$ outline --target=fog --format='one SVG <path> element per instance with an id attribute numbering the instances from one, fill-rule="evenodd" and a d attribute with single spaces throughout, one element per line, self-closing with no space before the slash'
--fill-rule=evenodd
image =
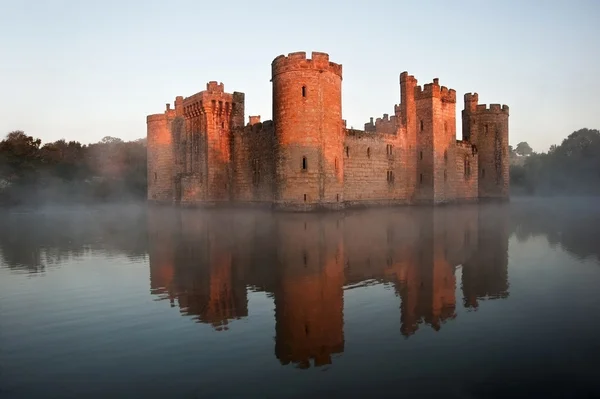
<path id="1" fill-rule="evenodd" d="M 166 206 L 153 206 L 137 201 L 107 204 L 23 206 L 0 210 L 0 251 L 4 264 L 17 269 L 37 270 L 51 264 L 60 264 L 61 256 L 77 257 L 96 252 L 137 257 L 151 256 L 169 246 L 191 265 L 207 246 L 215 245 L 237 258 L 271 256 L 271 264 L 283 253 L 296 253 L 289 262 L 303 261 L 307 257 L 320 260 L 312 266 L 319 268 L 333 253 L 351 263 L 370 264 L 372 269 L 385 268 L 388 253 L 407 250 L 395 256 L 402 258 L 443 251 L 449 262 L 457 265 L 464 261 L 477 246 L 485 246 L 488 242 L 478 242 L 476 237 L 489 233 L 498 236 L 495 240 L 506 240 L 513 235 L 521 241 L 536 235 L 544 237 L 553 245 L 560 245 L 578 257 L 594 256 L 600 259 L 600 211 L 597 198 L 589 197 L 522 198 L 514 196 L 510 203 L 382 208 L 325 213 L 279 213 L 265 210 L 223 209 L 191 209 Z M 472 241 L 465 241 L 470 234 Z"/>

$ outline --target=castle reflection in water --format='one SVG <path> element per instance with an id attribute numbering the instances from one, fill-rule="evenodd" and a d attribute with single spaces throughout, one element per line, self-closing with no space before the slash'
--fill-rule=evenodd
<path id="1" fill-rule="evenodd" d="M 151 208 L 148 213 L 151 293 L 168 300 L 183 313 L 220 331 L 227 331 L 230 321 L 248 316 L 248 290 L 263 291 L 274 298 L 276 327 L 275 354 L 282 364 L 294 363 L 301 368 L 331 364 L 331 355 L 344 352 L 344 291 L 376 281 L 391 285 L 399 298 L 401 334 L 408 338 L 426 325 L 436 330 L 442 328 L 443 323 L 456 317 L 456 287 L 460 284 L 465 308 L 477 308 L 482 299 L 508 297 L 508 242 L 510 230 L 507 207 L 501 205 L 481 207 L 475 206 L 373 210 L 341 214 L 276 214 L 265 212 L 223 211 L 212 212 Z M 459 268 L 461 281 L 456 281 Z"/>

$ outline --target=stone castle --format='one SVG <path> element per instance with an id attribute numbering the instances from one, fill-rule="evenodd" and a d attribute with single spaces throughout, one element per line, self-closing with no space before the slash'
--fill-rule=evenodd
<path id="1" fill-rule="evenodd" d="M 310 60 L 303 51 L 276 57 L 272 63 L 273 120 L 261 122 L 260 116 L 249 116 L 249 123 L 245 123 L 244 92 L 225 93 L 223 83 L 209 82 L 205 90 L 186 98 L 178 96 L 172 109 L 168 103 L 165 112 L 147 116 L 148 174 L 148 198 L 150 202 L 189 205 L 251 204 L 291 210 L 340 209 L 345 207 L 428 203 L 435 204 L 493 199 L 506 201 L 509 197 L 508 106 L 479 104 L 477 93 L 465 93 L 462 115 L 462 140 L 456 140 L 456 91 L 440 85 L 437 78 L 421 87 L 413 76 L 404 71 L 400 76 L 400 104 L 394 106 L 394 115 L 370 120 L 362 130 L 347 128 L 342 116 L 342 65 L 331 62 L 327 53 L 313 52 Z"/>

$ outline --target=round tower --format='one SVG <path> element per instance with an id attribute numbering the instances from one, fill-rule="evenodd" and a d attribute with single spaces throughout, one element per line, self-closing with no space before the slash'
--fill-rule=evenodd
<path id="1" fill-rule="evenodd" d="M 342 124 L 341 99 L 342 65 L 329 62 L 329 54 L 313 52 L 311 58 L 307 60 L 305 52 L 297 52 L 275 58 L 272 64 L 273 106 L 273 119 L 275 127 L 276 145 L 276 173 L 275 206 L 305 209 L 320 207 L 338 208 L 343 205 L 343 163 L 344 133 Z"/>
<path id="2" fill-rule="evenodd" d="M 173 173 L 174 160 L 173 153 L 174 149 L 170 127 L 170 123 L 175 116 L 175 112 L 167 103 L 167 108 L 164 114 L 156 114 L 147 116 L 147 197 L 150 202 L 167 203 L 172 202 L 174 198 Z"/>
<path id="3" fill-rule="evenodd" d="M 509 123 L 509 106 L 497 104 L 490 104 L 488 108 L 485 104 L 477 104 L 474 112 L 470 112 L 471 126 L 470 141 L 477 146 L 478 154 L 478 181 L 479 197 L 483 199 L 507 200 L 509 196 Z"/>

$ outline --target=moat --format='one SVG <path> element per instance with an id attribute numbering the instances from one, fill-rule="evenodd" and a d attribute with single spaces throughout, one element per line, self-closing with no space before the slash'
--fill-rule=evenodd
<path id="1" fill-rule="evenodd" d="M 306 397 L 419 397 L 469 398 L 540 397 L 597 397 L 600 393 L 600 342 L 600 324 L 594 316 L 600 313 L 600 212 L 596 199 L 512 199 L 510 203 L 359 210 L 322 214 L 235 210 L 208 210 L 137 206 L 110 206 L 91 208 L 57 208 L 28 212 L 6 212 L 0 215 L 0 398 L 208 397 L 257 398 Z"/>

